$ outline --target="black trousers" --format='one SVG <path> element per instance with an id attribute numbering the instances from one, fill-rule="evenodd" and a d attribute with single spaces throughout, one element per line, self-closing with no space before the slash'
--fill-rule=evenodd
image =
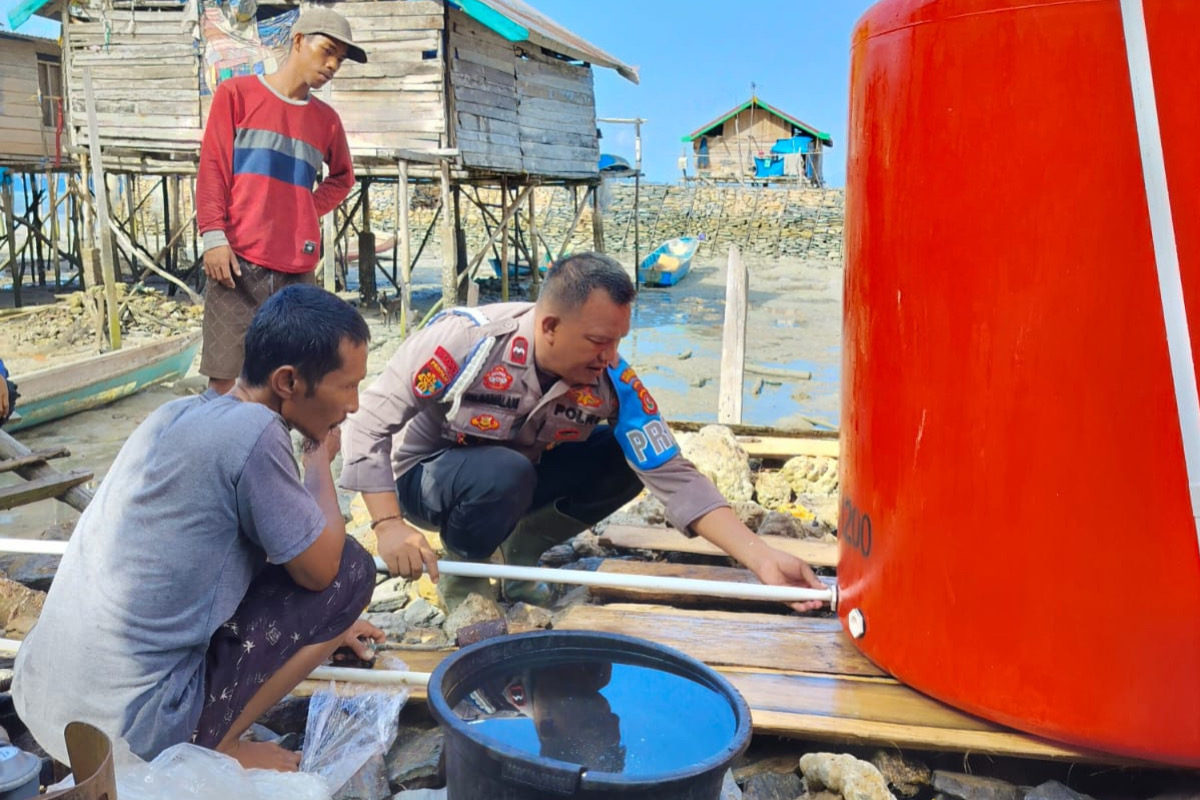
<path id="1" fill-rule="evenodd" d="M 558 511 L 587 525 L 600 521 L 637 495 L 642 484 L 627 463 L 610 427 L 601 425 L 584 441 L 559 444 L 545 453 L 536 466 L 520 453 L 502 446 L 469 446 L 452 448 L 430 457 L 405 473 L 396 481 L 398 498 L 405 515 L 441 532 L 444 543 L 471 560 L 487 558 L 510 535 L 523 516 L 556 502 Z"/>

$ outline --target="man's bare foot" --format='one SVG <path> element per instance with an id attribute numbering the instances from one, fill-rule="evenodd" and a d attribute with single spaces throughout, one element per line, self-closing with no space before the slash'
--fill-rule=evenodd
<path id="1" fill-rule="evenodd" d="M 286 772 L 294 772 L 298 770 L 301 756 L 274 743 L 237 740 L 227 749 L 217 749 L 221 752 L 234 758 L 246 769 L 267 769 Z"/>

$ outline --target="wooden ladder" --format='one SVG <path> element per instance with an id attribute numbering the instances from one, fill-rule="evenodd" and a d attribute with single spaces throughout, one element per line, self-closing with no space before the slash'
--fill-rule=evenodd
<path id="1" fill-rule="evenodd" d="M 33 452 L 4 431 L 0 430 L 0 473 L 13 472 L 25 479 L 26 483 L 0 488 L 0 511 L 48 498 L 54 498 L 81 512 L 86 508 L 93 496 L 92 492 L 82 486 L 94 477 L 90 470 L 77 469 L 66 472 L 58 472 L 48 464 L 51 459 L 69 456 L 69 451 L 65 448 Z"/>

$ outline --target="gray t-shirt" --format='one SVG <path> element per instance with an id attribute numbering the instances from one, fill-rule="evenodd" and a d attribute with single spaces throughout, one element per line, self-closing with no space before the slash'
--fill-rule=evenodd
<path id="1" fill-rule="evenodd" d="M 39 619 L 21 647 L 15 666 L 13 693 L 17 711 L 49 754 L 66 764 L 64 728 L 72 720 L 89 721 L 113 737 L 125 739 L 134 753 L 148 760 L 167 747 L 190 739 L 202 710 L 206 651 L 213 632 L 234 614 L 255 574 L 267 563 L 281 564 L 298 556 L 316 540 L 326 524 L 323 512 L 301 482 L 286 424 L 280 416 L 264 406 L 209 393 L 168 403 L 153 412 L 126 441 L 95 497 L 78 522 Z"/>

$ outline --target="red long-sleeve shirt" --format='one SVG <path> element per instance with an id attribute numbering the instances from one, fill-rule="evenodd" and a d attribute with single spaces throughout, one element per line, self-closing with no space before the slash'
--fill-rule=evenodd
<path id="1" fill-rule="evenodd" d="M 333 210 L 347 196 L 355 180 L 346 136 L 338 115 L 330 106 L 313 96 L 305 101 L 294 101 L 276 92 L 259 76 L 245 76 L 223 81 L 215 92 L 201 148 L 197 180 L 197 219 L 206 249 L 227 243 L 241 260 L 282 272 L 301 273 L 315 269 L 320 250 L 319 217 Z M 328 176 L 314 188 L 322 163 L 329 165 Z"/>

